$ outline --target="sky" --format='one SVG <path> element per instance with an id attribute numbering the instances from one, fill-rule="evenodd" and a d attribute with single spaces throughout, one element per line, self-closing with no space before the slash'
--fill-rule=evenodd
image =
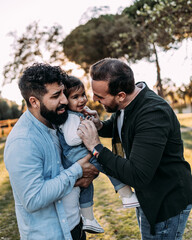
<path id="1" fill-rule="evenodd" d="M 62 0 L 56 0 L 52 1 L 48 0 L 0 0 L 0 76 L 0 89 L 2 92 L 2 97 L 15 101 L 20 105 L 22 99 L 17 86 L 17 78 L 12 84 L 8 84 L 3 87 L 1 85 L 3 81 L 3 68 L 11 59 L 11 54 L 12 50 L 11 45 L 13 39 L 7 35 L 10 32 L 16 32 L 20 35 L 25 32 L 26 27 L 34 21 L 38 21 L 43 26 L 51 26 L 56 23 L 62 25 L 65 33 L 68 34 L 79 25 L 79 22 L 82 15 L 90 6 L 109 6 L 112 14 L 116 13 L 119 7 L 127 7 L 133 0 L 68 0 L 70 1 Z M 172 50 L 166 53 L 162 52 L 159 54 L 159 58 L 162 78 L 169 78 L 179 86 L 183 83 L 187 84 L 192 74 L 192 40 L 190 41 L 185 41 L 179 49 L 180 50 Z M 150 88 L 153 88 L 156 82 L 156 70 L 155 63 L 148 63 L 147 61 L 141 60 L 139 63 L 130 65 L 134 72 L 136 82 L 141 81 L 145 81 Z"/>

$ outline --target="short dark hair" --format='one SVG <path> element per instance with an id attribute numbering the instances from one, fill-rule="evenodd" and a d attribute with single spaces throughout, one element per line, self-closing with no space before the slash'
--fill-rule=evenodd
<path id="1" fill-rule="evenodd" d="M 135 87 L 135 83 L 134 76 L 132 69 L 125 63 L 117 59 L 113 58 L 106 58 L 97 62 L 91 66 L 90 71 L 90 75 L 92 79 L 92 80 L 101 81 L 108 81 L 109 93 L 114 96 L 118 94 L 119 92 L 123 91 L 128 94 L 130 94 L 134 91 Z"/>
<path id="2" fill-rule="evenodd" d="M 66 88 L 66 96 L 68 97 L 72 91 L 74 91 L 80 89 L 82 87 L 84 90 L 84 85 L 82 81 L 76 77 L 72 76 L 68 76 L 68 78 L 65 84 Z"/>
<path id="3" fill-rule="evenodd" d="M 66 82 L 68 75 L 58 66 L 52 66 L 48 64 L 38 63 L 36 63 L 26 69 L 23 74 L 19 81 L 19 88 L 23 97 L 24 98 L 29 108 L 31 105 L 29 101 L 30 96 L 35 96 L 36 98 L 40 100 L 47 92 L 45 85 L 46 84 L 58 83 L 59 85 Z"/>

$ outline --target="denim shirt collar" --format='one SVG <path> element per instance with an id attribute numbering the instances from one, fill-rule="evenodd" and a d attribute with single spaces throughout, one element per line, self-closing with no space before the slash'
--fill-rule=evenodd
<path id="1" fill-rule="evenodd" d="M 50 128 L 48 127 L 37 119 L 29 110 L 28 108 L 25 113 L 27 118 L 31 120 L 33 122 L 34 122 L 35 125 L 39 127 L 43 130 L 47 132 L 49 132 Z"/>

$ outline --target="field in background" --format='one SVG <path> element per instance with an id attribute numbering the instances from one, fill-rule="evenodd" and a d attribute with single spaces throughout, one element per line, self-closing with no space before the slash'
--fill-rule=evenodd
<path id="1" fill-rule="evenodd" d="M 188 113 L 184 114 L 179 114 L 177 115 L 181 125 L 182 135 L 182 137 L 184 141 L 184 154 L 185 158 L 190 164 L 192 167 L 192 113 Z"/>
<path id="2" fill-rule="evenodd" d="M 180 122 L 181 126 L 182 127 L 187 128 L 188 127 L 192 128 L 192 113 L 188 113 L 184 114 L 177 114 L 177 116 Z"/>
<path id="3" fill-rule="evenodd" d="M 94 199 L 94 210 L 95 216 L 99 222 L 103 227 L 105 229 L 105 233 L 96 235 L 91 234 L 87 234 L 87 240 L 140 240 L 140 235 L 139 230 L 136 219 L 135 209 L 123 209 L 118 194 L 116 194 L 110 182 L 106 176 L 101 173 L 99 177 L 94 181 L 95 192 Z M 19 236 L 16 221 L 14 210 L 14 202 L 11 189 L 9 182 L 8 174 L 5 168 L 3 160 L 3 152 L 5 139 L 0 139 L 0 239 L 13 240 L 19 240 Z M 185 149 L 185 157 L 188 162 L 192 165 L 192 130 L 187 129 L 187 131 L 182 132 L 182 136 L 184 141 Z M 178 116 L 182 127 L 186 128 L 188 127 L 192 127 L 192 114 L 190 115 L 183 114 Z M 191 213 L 188 221 L 183 240 L 192 240 L 192 213 Z M 107 139 L 101 139 L 104 145 L 110 148 L 111 144 L 111 140 Z"/>

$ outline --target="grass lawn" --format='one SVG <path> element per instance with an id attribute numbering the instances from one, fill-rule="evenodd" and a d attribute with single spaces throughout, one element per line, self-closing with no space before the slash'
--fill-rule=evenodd
<path id="1" fill-rule="evenodd" d="M 14 240 L 19 240 L 18 228 L 17 227 L 15 213 L 14 206 L 14 202 L 11 187 L 9 183 L 9 178 L 8 173 L 5 168 L 3 160 L 3 156 L 4 144 L 5 140 L 1 140 L 0 143 L 0 239 L 9 240 L 9 239 Z"/>
<path id="2" fill-rule="evenodd" d="M 192 127 L 192 113 L 188 113 L 184 114 L 177 114 L 179 120 L 182 127 Z"/>
<path id="3" fill-rule="evenodd" d="M 104 234 L 95 235 L 91 234 L 87 234 L 87 239 L 92 240 L 96 239 L 99 240 L 126 240 L 140 240 L 140 235 L 139 230 L 136 219 L 135 209 L 122 209 L 121 201 L 118 196 L 114 191 L 112 186 L 110 182 L 106 176 L 101 174 L 94 182 L 95 191 L 94 202 L 95 200 L 94 209 L 95 217 L 103 227 L 105 230 Z M 17 227 L 14 209 L 14 202 L 7 172 L 4 165 L 3 158 L 4 140 L 0 140 L 0 240 L 19 240 L 19 235 Z M 192 131 L 182 132 L 183 141 L 184 139 L 185 152 L 184 152 L 186 160 L 192 165 Z M 187 224 L 183 240 L 192 240 L 192 211 Z M 182 126 L 192 126 L 192 115 L 187 121 L 184 117 L 179 118 Z M 103 145 L 110 147 L 110 139 L 102 139 Z"/>

